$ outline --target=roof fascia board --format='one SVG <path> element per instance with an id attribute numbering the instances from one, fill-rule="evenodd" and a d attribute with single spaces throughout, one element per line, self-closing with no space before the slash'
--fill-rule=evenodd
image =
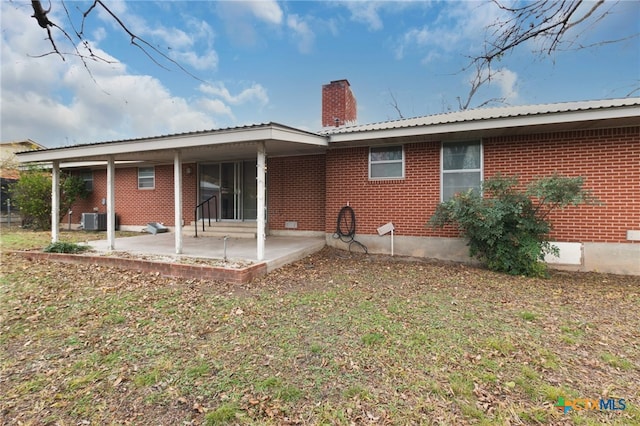
<path id="1" fill-rule="evenodd" d="M 283 127 L 272 127 L 272 134 L 270 138 L 272 140 L 301 143 L 319 146 L 328 146 L 328 138 L 327 136 L 304 132 L 301 132 L 291 128 Z"/>
<path id="2" fill-rule="evenodd" d="M 190 135 L 180 135 L 139 140 L 115 142 L 50 149 L 42 151 L 29 151 L 16 154 L 20 162 L 38 162 L 85 159 L 130 153 L 160 151 L 216 145 L 229 145 L 237 143 L 277 140 L 322 146 L 328 146 L 327 137 L 304 132 L 300 132 L 284 127 L 270 125 L 251 129 L 243 128 L 234 129 L 227 131 L 204 134 Z"/>
<path id="3" fill-rule="evenodd" d="M 329 144 L 362 141 L 370 139 L 383 139 L 444 134 L 450 133 L 528 127 L 548 125 L 576 123 L 612 119 L 640 117 L 640 107 L 628 108 L 621 107 L 604 110 L 590 111 L 575 111 L 532 116 L 505 117 L 490 119 L 482 119 L 470 121 L 419 125 L 411 127 L 357 131 L 349 133 L 338 133 L 329 135 Z"/>
<path id="4" fill-rule="evenodd" d="M 107 161 L 93 161 L 89 162 L 61 162 L 59 165 L 60 169 L 84 169 L 99 170 L 107 167 Z M 148 162 L 140 161 L 115 161 L 115 168 L 130 167 L 141 164 L 145 164 Z M 50 161 L 48 162 L 33 163 L 30 165 L 43 169 L 48 169 L 52 168 L 52 162 Z"/>

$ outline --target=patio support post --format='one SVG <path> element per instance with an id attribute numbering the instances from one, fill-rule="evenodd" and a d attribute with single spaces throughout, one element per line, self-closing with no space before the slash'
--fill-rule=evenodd
<path id="1" fill-rule="evenodd" d="M 51 242 L 54 243 L 58 242 L 59 238 L 59 221 L 60 199 L 60 172 L 59 161 L 53 161 L 52 166 L 52 181 L 51 216 Z"/>
<path id="2" fill-rule="evenodd" d="M 106 200 L 107 220 L 107 232 L 108 250 L 115 250 L 115 161 L 113 155 L 108 156 L 107 169 L 107 196 Z"/>
<path id="3" fill-rule="evenodd" d="M 182 222 L 183 218 L 182 213 L 182 156 L 180 150 L 175 150 L 174 155 L 174 208 L 175 212 L 174 216 L 175 238 L 175 250 L 176 254 L 182 254 L 183 249 L 182 228 Z"/>
<path id="4" fill-rule="evenodd" d="M 264 258 L 266 233 L 265 218 L 266 203 L 265 201 L 266 181 L 266 150 L 264 141 L 259 141 L 257 149 L 257 260 L 261 262 Z"/>

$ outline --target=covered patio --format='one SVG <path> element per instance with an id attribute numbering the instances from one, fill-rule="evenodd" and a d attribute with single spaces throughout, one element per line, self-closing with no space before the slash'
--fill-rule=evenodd
<path id="1" fill-rule="evenodd" d="M 192 258 L 219 260 L 224 267 L 225 260 L 230 264 L 238 263 L 245 264 L 265 263 L 269 272 L 286 264 L 294 262 L 320 250 L 325 246 L 325 238 L 313 236 L 302 237 L 280 236 L 267 236 L 265 240 L 265 254 L 263 259 L 258 259 L 256 251 L 256 239 L 240 238 L 232 238 L 214 237 L 205 237 L 195 238 L 187 235 L 183 240 L 182 251 L 179 255 L 175 253 L 175 235 L 171 233 L 145 234 L 138 236 L 120 238 L 116 239 L 116 249 L 111 249 L 109 240 L 96 240 L 88 243 L 92 249 L 103 254 L 112 253 L 116 255 L 121 252 L 153 258 L 167 259 Z"/>
<path id="2" fill-rule="evenodd" d="M 324 247 L 324 237 L 267 237 L 266 172 L 266 156 L 298 156 L 325 152 L 328 143 L 327 137 L 274 123 L 256 125 L 145 138 L 87 144 L 17 153 L 19 161 L 26 164 L 50 165 L 52 172 L 52 242 L 58 241 L 60 225 L 60 176 L 63 169 L 71 170 L 89 166 L 106 169 L 106 189 L 102 203 L 106 209 L 106 240 L 96 244 L 96 250 L 140 252 L 154 251 L 148 254 L 219 258 L 224 259 L 224 239 L 211 237 L 196 239 L 188 237 L 184 227 L 190 225 L 183 215 L 183 165 L 247 159 L 255 158 L 255 188 L 256 204 L 255 208 L 256 238 L 243 241 L 227 240 L 227 258 L 239 258 L 254 262 L 266 262 L 270 270 L 285 262 L 288 257 Z M 116 240 L 116 169 L 141 165 L 173 165 L 172 192 L 165 191 L 166 197 L 161 201 L 165 205 L 172 205 L 174 214 L 172 232 L 161 235 L 145 236 Z M 120 205 L 137 201 L 120 199 Z"/>

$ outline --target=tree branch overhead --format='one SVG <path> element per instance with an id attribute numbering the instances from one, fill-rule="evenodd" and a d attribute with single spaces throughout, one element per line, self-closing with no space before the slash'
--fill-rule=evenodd
<path id="1" fill-rule="evenodd" d="M 95 54 L 88 39 L 84 35 L 86 20 L 98 7 L 103 9 L 130 38 L 130 43 L 139 49 L 157 66 L 169 71 L 169 67 L 165 66 L 162 62 L 167 62 L 192 78 L 201 82 L 205 82 L 190 72 L 179 63 L 155 46 L 129 29 L 127 25 L 101 0 L 94 0 L 88 8 L 81 12 L 82 16 L 80 24 L 80 30 L 78 30 L 64 0 L 60 1 L 65 11 L 68 22 L 73 29 L 74 38 L 61 26 L 50 20 L 48 16 L 52 7 L 51 2 L 48 9 L 44 8 L 40 0 L 32 0 L 31 4 L 34 12 L 32 17 L 36 19 L 40 27 L 47 30 L 47 37 L 52 47 L 52 51 L 35 57 L 46 56 L 50 54 L 58 54 L 64 61 L 66 56 L 75 56 L 81 59 L 86 70 L 93 77 L 87 63 L 88 60 L 108 63 L 112 62 Z M 61 52 L 57 46 L 52 33 L 52 27 L 61 32 L 63 36 L 73 47 L 74 53 Z M 80 51 L 77 45 L 82 45 L 86 53 Z"/>

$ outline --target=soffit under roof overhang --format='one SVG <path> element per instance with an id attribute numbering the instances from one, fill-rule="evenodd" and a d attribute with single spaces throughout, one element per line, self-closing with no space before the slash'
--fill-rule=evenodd
<path id="1" fill-rule="evenodd" d="M 81 145 L 18 153 L 18 159 L 23 163 L 44 163 L 56 161 L 80 167 L 84 164 L 94 165 L 98 162 L 105 162 L 112 158 L 117 162 L 129 162 L 161 164 L 173 162 L 176 151 L 180 151 L 183 163 L 226 161 L 255 158 L 259 142 L 264 142 L 268 156 L 296 155 L 305 155 L 324 152 L 327 145 L 327 137 L 272 123 L 267 124 L 204 132 L 197 132 L 157 137 Z"/>

